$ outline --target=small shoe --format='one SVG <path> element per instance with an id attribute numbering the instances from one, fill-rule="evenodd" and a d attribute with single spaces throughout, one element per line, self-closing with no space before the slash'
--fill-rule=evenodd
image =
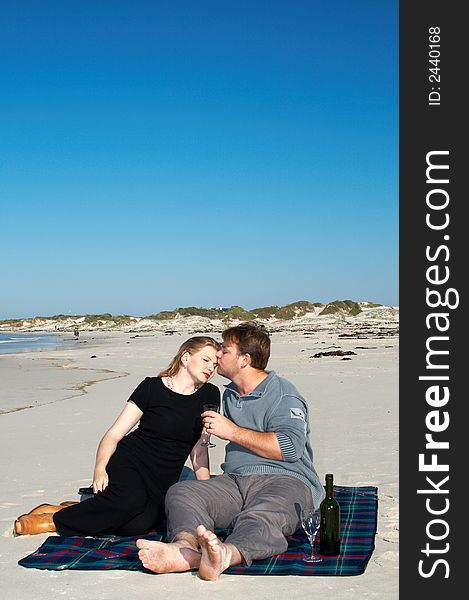
<path id="1" fill-rule="evenodd" d="M 45 503 L 46 504 L 41 504 L 34 508 L 26 514 L 29 514 L 27 515 L 46 514 L 52 514 L 65 507 L 62 506 L 49 504 Z"/>
<path id="2" fill-rule="evenodd" d="M 64 508 L 78 503 L 74 501 L 66 501 L 61 503 L 58 505 L 54 505 L 46 503 L 37 506 L 27 513 L 28 515 L 41 514 L 53 514 Z"/>
<path id="3" fill-rule="evenodd" d="M 48 513 L 44 514 L 21 515 L 15 522 L 14 528 L 17 535 L 32 535 L 50 532 L 55 532 L 56 530 L 55 524 L 52 517 L 52 514 Z"/>

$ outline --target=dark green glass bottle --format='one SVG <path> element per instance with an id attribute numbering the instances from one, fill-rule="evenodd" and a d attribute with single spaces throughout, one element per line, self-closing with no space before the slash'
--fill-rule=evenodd
<path id="1" fill-rule="evenodd" d="M 340 506 L 333 496 L 333 474 L 326 474 L 326 496 L 320 506 L 320 549 L 321 555 L 325 555 L 334 556 L 340 554 Z"/>

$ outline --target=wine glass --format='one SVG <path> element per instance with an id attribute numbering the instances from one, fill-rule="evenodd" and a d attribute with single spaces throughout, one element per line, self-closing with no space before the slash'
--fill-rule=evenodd
<path id="1" fill-rule="evenodd" d="M 209 404 L 203 404 L 202 408 L 202 412 L 209 411 L 219 412 L 220 408 L 218 404 L 213 404 L 207 403 Z M 216 447 L 216 444 L 212 443 L 210 440 L 211 435 L 210 434 L 208 430 L 204 430 L 206 431 L 206 440 L 201 443 L 201 446 L 211 448 Z"/>
<path id="2" fill-rule="evenodd" d="M 311 548 L 311 555 L 305 555 L 304 561 L 314 563 L 321 561 L 321 557 L 317 555 L 315 543 L 316 536 L 320 525 L 320 514 L 319 510 L 311 509 L 309 510 L 303 510 L 301 516 L 302 526 L 308 538 Z"/>

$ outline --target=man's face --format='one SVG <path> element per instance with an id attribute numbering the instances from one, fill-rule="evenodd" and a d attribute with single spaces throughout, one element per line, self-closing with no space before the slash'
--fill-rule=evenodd
<path id="1" fill-rule="evenodd" d="M 221 350 L 217 352 L 218 362 L 218 374 L 219 374 L 232 380 L 238 374 L 245 359 L 244 356 L 239 354 L 239 350 L 237 344 L 230 342 L 223 342 Z"/>

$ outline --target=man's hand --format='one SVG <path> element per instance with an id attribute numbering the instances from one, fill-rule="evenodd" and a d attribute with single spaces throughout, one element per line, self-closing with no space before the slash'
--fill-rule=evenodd
<path id="1" fill-rule="evenodd" d="M 252 452 L 262 457 L 277 460 L 283 460 L 283 458 L 276 434 L 273 432 L 262 432 L 240 427 L 227 418 L 213 411 L 202 412 L 203 424 L 207 432 L 215 435 L 221 439 L 236 443 L 246 448 Z"/>
<path id="2" fill-rule="evenodd" d="M 233 441 L 233 437 L 235 436 L 236 430 L 240 429 L 237 425 L 227 418 L 214 411 L 205 411 L 202 415 L 204 428 L 206 429 L 207 433 L 215 435 L 221 439 L 229 441 Z"/>

